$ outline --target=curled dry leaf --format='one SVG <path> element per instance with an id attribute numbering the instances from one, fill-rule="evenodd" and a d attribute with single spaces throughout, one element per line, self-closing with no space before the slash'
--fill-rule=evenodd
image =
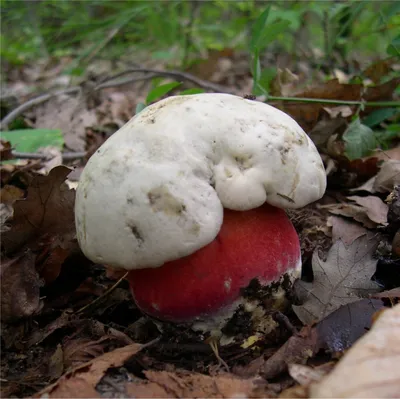
<path id="1" fill-rule="evenodd" d="M 387 192 L 392 190 L 394 186 L 400 184 L 400 161 L 396 160 L 389 160 L 384 162 L 379 172 L 376 177 L 373 187 L 377 192 Z"/>
<path id="2" fill-rule="evenodd" d="M 387 223 L 388 206 L 378 197 L 374 196 L 361 197 L 359 196 L 349 196 L 348 199 L 355 202 L 358 205 L 364 208 L 369 219 L 379 225 L 386 225 Z"/>
<path id="3" fill-rule="evenodd" d="M 400 184 L 400 160 L 395 159 L 391 159 L 383 162 L 383 163 L 377 175 L 368 180 L 367 182 L 352 191 L 367 191 L 371 193 L 375 193 L 378 192 L 383 193 L 393 191 L 393 187 Z"/>
<path id="4" fill-rule="evenodd" d="M 340 240 L 334 243 L 329 252 L 325 262 L 319 257 L 317 251 L 314 252 L 312 262 L 314 277 L 313 283 L 309 283 L 299 280 L 295 283 L 295 291 L 303 305 L 292 305 L 298 318 L 306 325 L 321 320 L 341 306 L 351 303 L 378 291 L 378 285 L 370 279 L 376 271 L 377 260 L 373 259 L 373 255 L 377 246 L 377 240 L 370 239 L 365 235 L 356 239 L 350 246 L 346 247 Z"/>
<path id="5" fill-rule="evenodd" d="M 400 304 L 381 313 L 368 333 L 358 341 L 354 345 L 344 356 L 332 372 L 318 383 L 310 386 L 310 398 L 331 398 L 335 397 L 346 398 L 362 397 L 367 398 L 391 398 L 398 397 L 400 390 Z"/>
<path id="6" fill-rule="evenodd" d="M 275 377 L 287 370 L 288 366 L 293 363 L 304 363 L 318 351 L 318 339 L 316 330 L 306 325 L 298 334 L 291 336 L 282 347 L 269 358 L 267 360 L 261 369 L 261 373 L 264 378 L 270 379 Z"/>
<path id="7" fill-rule="evenodd" d="M 387 221 L 388 207 L 379 197 L 373 196 L 362 197 L 356 196 L 351 196 L 347 198 L 353 202 L 349 203 L 334 204 L 326 206 L 330 213 L 343 216 L 350 217 L 357 221 L 362 223 L 366 228 L 375 228 L 378 226 L 383 226 L 387 225 Z"/>
<path id="8" fill-rule="evenodd" d="M 0 265 L 1 285 L 1 320 L 4 322 L 11 322 L 23 318 L 28 317 L 40 311 L 43 305 L 40 299 L 40 288 L 42 284 L 35 269 L 34 257 L 31 251 L 10 260 L 3 260 Z"/>
<path id="9" fill-rule="evenodd" d="M 335 133 L 344 129 L 346 125 L 346 119 L 341 117 L 333 119 L 323 119 L 319 121 L 309 133 L 310 137 L 316 146 L 320 149 L 325 147 L 329 140 Z M 335 153 L 330 150 L 329 155 L 335 156 Z"/>

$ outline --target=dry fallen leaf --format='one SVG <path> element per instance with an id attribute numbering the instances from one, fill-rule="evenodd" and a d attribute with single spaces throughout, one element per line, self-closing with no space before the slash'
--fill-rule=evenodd
<path id="1" fill-rule="evenodd" d="M 0 267 L 1 285 L 1 320 L 4 322 L 11 322 L 21 318 L 25 318 L 39 312 L 43 305 L 39 297 L 40 292 L 41 282 L 35 268 L 34 256 L 30 251 L 10 260 L 2 260 Z"/>
<path id="2" fill-rule="evenodd" d="M 372 297 L 375 298 L 390 299 L 396 301 L 400 301 L 400 287 L 398 287 L 390 290 L 389 290 L 374 294 Z"/>
<path id="3" fill-rule="evenodd" d="M 307 386 L 312 383 L 320 381 L 325 374 L 326 376 L 327 370 L 315 368 L 301 364 L 294 363 L 289 365 L 288 370 L 291 377 L 299 384 Z"/>
<path id="4" fill-rule="evenodd" d="M 0 140 L 0 160 L 3 161 L 13 159 L 12 151 L 12 147 L 9 141 Z"/>
<path id="5" fill-rule="evenodd" d="M 64 182 L 71 170 L 64 166 L 58 166 L 50 171 L 49 175 L 45 176 L 39 175 L 35 176 L 28 189 L 28 194 L 25 200 L 15 201 L 13 218 L 10 224 L 10 229 L 2 235 L 2 244 L 3 250 L 7 253 L 12 253 L 32 241 L 37 243 L 40 236 L 44 235 L 59 236 L 60 238 L 64 235 L 73 235 L 75 231 L 73 207 L 74 209 L 75 192 L 69 189 Z"/>
<path id="6" fill-rule="evenodd" d="M 357 101 L 377 101 L 392 100 L 394 92 L 400 81 L 400 78 L 394 78 L 382 84 L 375 86 L 366 87 L 362 84 L 346 84 L 340 83 L 338 79 L 333 79 L 294 95 L 297 97 L 314 98 L 320 98 L 336 100 Z M 276 104 L 279 108 L 293 117 L 305 131 L 311 131 L 319 120 L 325 109 L 328 108 L 325 104 L 295 103 L 285 102 L 281 104 Z"/>
<path id="7" fill-rule="evenodd" d="M 99 123 L 102 125 L 115 125 L 119 128 L 123 126 L 134 114 L 134 108 L 132 100 L 127 93 L 119 92 L 112 92 L 103 94 L 107 94 L 105 100 L 96 110 L 99 116 Z"/>
<path id="8" fill-rule="evenodd" d="M 55 129 L 61 129 L 63 134 L 66 146 L 70 149 L 77 152 L 85 150 L 85 142 L 86 128 L 90 128 L 97 124 L 97 116 L 95 110 L 88 110 L 84 98 L 80 96 L 76 97 L 72 97 L 65 95 L 60 95 L 37 107 L 35 111 L 36 115 L 36 119 L 35 126 L 39 128 Z"/>
<path id="9" fill-rule="evenodd" d="M 347 198 L 352 202 L 347 203 L 333 204 L 325 206 L 332 214 L 350 217 L 357 221 L 362 223 L 366 227 L 371 229 L 380 226 L 387 226 L 387 219 L 388 207 L 379 197 L 373 196 L 362 197 L 356 196 L 351 196 Z"/>
<path id="10" fill-rule="evenodd" d="M 377 175 L 368 180 L 367 182 L 351 191 L 367 191 L 373 193 L 379 192 L 381 193 L 393 191 L 393 187 L 400 184 L 400 160 L 390 159 L 391 160 L 384 161 Z"/>
<path id="11" fill-rule="evenodd" d="M 49 371 L 49 376 L 53 381 L 61 376 L 64 370 L 64 352 L 62 348 L 61 344 L 58 344 L 56 349 L 49 361 L 48 369 Z"/>
<path id="12" fill-rule="evenodd" d="M 280 394 L 278 398 L 303 398 L 305 399 L 309 397 L 308 390 L 309 385 L 316 382 L 320 381 L 324 376 L 332 370 L 334 363 L 332 362 L 328 362 L 316 367 L 312 367 L 300 364 L 293 364 L 289 365 L 288 370 L 289 374 L 299 385 L 292 386 L 283 390 Z"/>
<path id="13" fill-rule="evenodd" d="M 352 111 L 351 107 L 344 105 L 340 106 L 339 106 L 328 108 L 330 107 L 324 107 L 323 109 L 328 113 L 330 117 L 334 119 L 340 116 L 344 118 L 346 118 L 352 115 L 353 113 L 353 109 Z"/>
<path id="14" fill-rule="evenodd" d="M 1 188 L 0 195 L 0 232 L 2 233 L 10 229 L 8 225 L 7 227 L 7 222 L 12 216 L 14 212 L 13 204 L 18 200 L 23 198 L 25 193 L 19 188 L 15 186 L 6 184 Z"/>
<path id="15" fill-rule="evenodd" d="M 367 215 L 371 221 L 379 225 L 387 225 L 387 219 L 388 207 L 379 197 L 373 196 L 362 197 L 358 196 L 351 196 L 347 198 L 349 199 L 365 209 Z"/>
<path id="16" fill-rule="evenodd" d="M 129 397 L 156 398 L 261 398 L 266 398 L 273 397 L 272 392 L 268 390 L 268 385 L 259 378 L 244 379 L 230 374 L 223 374 L 216 376 L 210 376 L 183 370 L 178 370 L 174 372 L 148 370 L 143 372 L 148 380 L 139 380 L 126 383 L 126 391 Z"/>
<path id="17" fill-rule="evenodd" d="M 339 239 L 330 249 L 325 262 L 319 258 L 317 251 L 314 252 L 312 262 L 314 277 L 313 283 L 309 283 L 299 280 L 295 283 L 295 291 L 303 305 L 293 305 L 293 309 L 300 320 L 306 325 L 321 320 L 341 306 L 351 303 L 378 291 L 378 285 L 370 279 L 375 274 L 377 261 L 372 257 L 377 246 L 377 241 L 364 236 L 356 239 L 348 248 Z"/>
<path id="18" fill-rule="evenodd" d="M 400 161 L 400 146 L 398 145 L 399 146 L 386 150 L 377 149 L 371 156 L 378 158 L 378 160 L 386 161 L 389 160 L 395 160 Z"/>
<path id="19" fill-rule="evenodd" d="M 99 393 L 94 389 L 109 368 L 122 366 L 126 360 L 141 350 L 143 346 L 138 344 L 131 344 L 107 353 L 79 366 L 63 375 L 57 382 L 47 387 L 33 397 L 41 398 L 44 394 L 48 398 L 100 397 Z"/>
<path id="20" fill-rule="evenodd" d="M 318 338 L 316 330 L 306 325 L 298 334 L 291 336 L 282 347 L 269 358 L 266 361 L 260 371 L 264 378 L 270 379 L 275 377 L 287 370 L 288 366 L 293 363 L 304 363 L 318 351 Z"/>
<path id="21" fill-rule="evenodd" d="M 332 242 L 334 243 L 339 240 L 343 242 L 345 246 L 349 246 L 359 237 L 368 233 L 368 230 L 362 226 L 360 224 L 342 217 L 336 216 L 329 216 L 327 220 L 327 226 L 332 227 Z"/>
<path id="22" fill-rule="evenodd" d="M 66 369 L 77 366 L 81 364 L 89 361 L 103 354 L 104 350 L 102 342 L 111 338 L 106 335 L 95 341 L 93 341 L 87 338 L 79 338 L 71 340 L 67 340 L 63 345 L 64 357 L 64 365 Z"/>
<path id="23" fill-rule="evenodd" d="M 322 149 L 325 147 L 328 141 L 332 136 L 335 133 L 344 129 L 347 125 L 346 118 L 339 117 L 335 119 L 329 119 L 325 118 L 321 120 L 316 123 L 312 130 L 309 131 L 309 135 L 312 140 L 317 147 L 317 148 Z"/>
<path id="24" fill-rule="evenodd" d="M 332 353 L 338 352 L 342 352 L 352 346 L 354 342 L 367 332 L 371 326 L 374 313 L 384 308 L 383 301 L 375 299 L 364 299 L 342 306 L 338 309 L 319 322 L 315 327 L 318 333 L 319 347 L 324 349 Z"/>
<path id="25" fill-rule="evenodd" d="M 318 383 L 310 386 L 310 398 L 362 398 L 393 398 L 398 397 L 400 390 L 400 304 L 381 313 L 369 332 L 357 342 L 352 347 L 339 362 L 332 372 Z"/>
<path id="26" fill-rule="evenodd" d="M 47 147 L 43 147 L 38 150 L 38 153 L 42 154 L 46 156 L 46 160 L 42 162 L 42 168 L 36 172 L 38 173 L 46 175 L 54 168 L 57 166 L 62 165 L 62 154 L 60 149 L 56 147 L 48 146 Z"/>
<path id="27" fill-rule="evenodd" d="M 394 186 L 400 184 L 400 161 L 396 160 L 388 160 L 383 163 L 379 172 L 376 177 L 373 187 L 377 192 L 388 192 L 392 190 Z"/>

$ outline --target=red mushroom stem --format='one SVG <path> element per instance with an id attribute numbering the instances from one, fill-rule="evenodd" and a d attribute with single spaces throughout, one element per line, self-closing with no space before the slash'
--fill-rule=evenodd
<path id="1" fill-rule="evenodd" d="M 160 320 L 176 322 L 189 322 L 209 317 L 219 313 L 233 304 L 241 297 L 244 288 L 248 287 L 252 280 L 257 279 L 262 286 L 270 286 L 272 283 L 282 281 L 282 277 L 291 272 L 298 272 L 301 258 L 299 240 L 296 232 L 286 213 L 281 209 L 266 204 L 259 208 L 243 212 L 224 209 L 224 222 L 218 235 L 211 243 L 189 256 L 169 262 L 158 268 L 134 270 L 130 272 L 128 277 L 132 293 L 139 308 L 145 313 Z"/>

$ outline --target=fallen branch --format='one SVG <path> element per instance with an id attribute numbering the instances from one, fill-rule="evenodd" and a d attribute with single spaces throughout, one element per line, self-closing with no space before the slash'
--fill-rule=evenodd
<path id="1" fill-rule="evenodd" d="M 178 79 L 183 79 L 190 82 L 195 84 L 198 86 L 207 90 L 211 90 L 216 92 L 227 93 L 233 94 L 233 91 L 227 87 L 204 80 L 197 77 L 196 76 L 186 72 L 176 71 L 166 71 L 154 69 L 142 68 L 132 68 L 117 74 L 109 78 L 101 83 L 98 87 L 105 83 L 125 75 L 133 73 L 151 73 L 159 76 L 163 76 L 170 77 Z"/>
<path id="2" fill-rule="evenodd" d="M 159 76 L 158 74 L 154 73 L 150 74 L 139 77 L 135 77 L 125 78 L 119 80 L 113 81 L 108 81 L 108 80 L 103 83 L 102 83 L 95 87 L 95 91 L 102 90 L 108 88 L 121 86 L 126 84 L 144 81 L 153 79 L 154 78 Z"/>
<path id="3" fill-rule="evenodd" d="M 5 130 L 7 129 L 9 124 L 15 120 L 16 118 L 29 109 L 33 107 L 41 104 L 47 101 L 53 97 L 62 94 L 72 94 L 78 92 L 80 92 L 81 88 L 77 86 L 75 87 L 71 87 L 64 90 L 57 91 L 53 93 L 50 93 L 39 96 L 27 101 L 16 108 L 3 118 L 3 119 L 0 123 L 0 129 Z"/>
<path id="4" fill-rule="evenodd" d="M 36 153 L 22 152 L 18 152 L 12 151 L 12 154 L 14 158 L 19 159 L 34 159 L 45 160 L 49 158 L 51 158 L 46 154 Z M 62 156 L 63 161 L 67 161 L 84 158 L 87 154 L 86 152 L 65 152 L 61 154 Z"/>

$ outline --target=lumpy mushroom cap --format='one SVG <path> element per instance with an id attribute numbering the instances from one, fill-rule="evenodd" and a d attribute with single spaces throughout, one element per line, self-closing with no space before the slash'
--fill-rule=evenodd
<path id="1" fill-rule="evenodd" d="M 220 229 L 223 219 L 223 208 L 244 211 L 258 207 L 266 202 L 279 208 L 299 208 L 321 198 L 326 188 L 326 176 L 322 161 L 314 144 L 298 124 L 287 114 L 269 105 L 228 94 L 200 94 L 170 97 L 151 105 L 134 117 L 104 143 L 89 160 L 81 176 L 76 197 L 75 214 L 78 241 L 85 255 L 93 261 L 128 270 L 161 266 L 166 262 L 189 255 L 213 241 Z"/>

